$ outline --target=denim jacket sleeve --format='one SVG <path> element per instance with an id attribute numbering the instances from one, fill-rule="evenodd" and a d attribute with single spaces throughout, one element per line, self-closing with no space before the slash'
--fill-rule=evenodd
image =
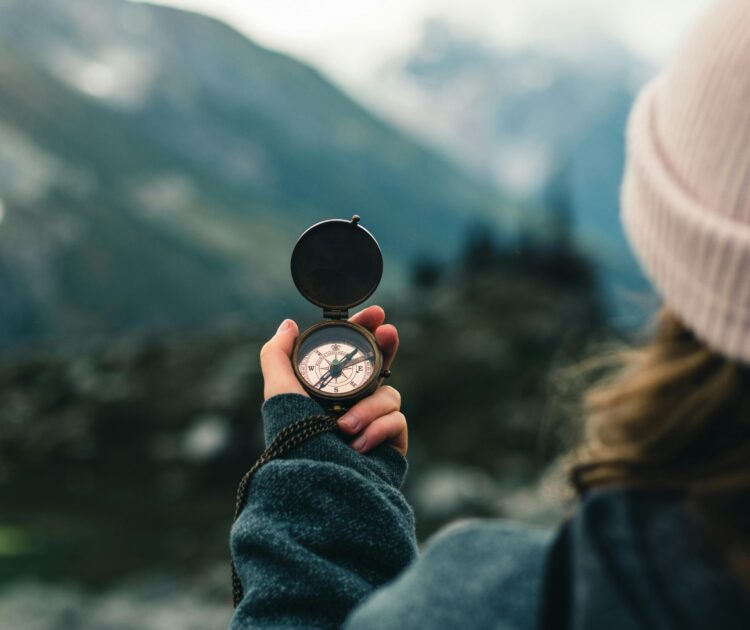
<path id="1" fill-rule="evenodd" d="M 417 556 L 413 513 L 400 491 L 407 467 L 405 458 L 389 445 L 382 445 L 365 454 L 356 453 L 337 432 L 327 432 L 295 447 L 280 458 L 264 465 L 252 478 L 244 508 L 231 531 L 232 556 L 244 589 L 244 596 L 231 621 L 231 630 L 250 628 L 339 628 L 349 612 L 368 595 L 402 571 Z M 285 394 L 270 398 L 262 408 L 266 445 L 284 427 L 302 418 L 323 413 L 321 407 L 311 399 L 297 394 Z"/>

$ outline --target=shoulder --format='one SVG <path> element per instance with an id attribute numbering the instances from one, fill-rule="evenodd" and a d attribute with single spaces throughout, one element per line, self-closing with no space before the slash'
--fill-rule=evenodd
<path id="1" fill-rule="evenodd" d="M 522 629 L 535 627 L 543 578 L 545 559 L 553 536 L 549 531 L 498 520 L 466 521 L 449 527 L 438 534 L 427 543 L 420 557 L 399 578 L 373 595 L 353 613 L 349 621 L 351 628 L 442 628 L 465 627 L 469 621 L 474 628 Z"/>
<path id="2" fill-rule="evenodd" d="M 423 552 L 424 556 L 450 554 L 459 548 L 464 552 L 470 549 L 481 553 L 484 558 L 488 550 L 494 549 L 507 556 L 517 551 L 526 557 L 526 552 L 545 549 L 552 535 L 550 530 L 511 521 L 498 519 L 461 520 L 444 528 L 427 541 Z M 495 559 L 487 559 L 494 564 Z"/>

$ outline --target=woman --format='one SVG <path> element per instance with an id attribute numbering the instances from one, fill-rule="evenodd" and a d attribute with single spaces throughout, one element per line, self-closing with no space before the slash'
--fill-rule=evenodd
<path id="1" fill-rule="evenodd" d="M 628 131 L 628 163 L 623 186 L 623 220 L 631 245 L 665 303 L 652 342 L 625 355 L 619 374 L 587 395 L 587 437 L 572 475 L 581 499 L 573 516 L 554 534 L 488 520 L 450 527 L 417 553 L 412 512 L 399 490 L 406 469 L 407 429 L 397 392 L 386 386 L 358 404 L 339 420 L 340 433 L 321 434 L 261 468 L 252 481 L 247 503 L 232 532 L 232 552 L 245 592 L 231 627 L 464 628 L 750 628 L 750 344 L 750 0 L 723 0 L 705 17 L 667 70 L 644 89 L 633 108 Z M 292 422 L 323 411 L 297 384 L 288 360 L 298 327 L 286 320 L 261 353 L 266 398 L 263 413 L 267 441 Z M 355 319 L 375 333 L 389 362 L 398 346 L 397 332 L 377 306 L 360 312 Z"/>

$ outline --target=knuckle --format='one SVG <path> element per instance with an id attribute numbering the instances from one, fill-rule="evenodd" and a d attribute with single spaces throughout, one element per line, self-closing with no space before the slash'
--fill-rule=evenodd
<path id="1" fill-rule="evenodd" d="M 400 408 L 401 400 L 401 396 L 400 392 L 391 386 L 387 385 L 384 388 L 385 392 L 390 398 L 396 406 L 398 408 Z"/>

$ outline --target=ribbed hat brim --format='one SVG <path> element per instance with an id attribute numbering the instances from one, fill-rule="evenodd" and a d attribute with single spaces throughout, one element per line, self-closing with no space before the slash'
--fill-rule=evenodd
<path id="1" fill-rule="evenodd" d="M 750 363 L 750 225 L 733 220 L 715 209 L 705 208 L 692 196 L 671 165 L 659 141 L 656 103 L 660 85 L 657 78 L 643 89 L 632 110 L 627 131 L 628 159 L 622 187 L 622 220 L 628 240 L 645 272 L 667 304 L 708 346 L 731 358 Z"/>

